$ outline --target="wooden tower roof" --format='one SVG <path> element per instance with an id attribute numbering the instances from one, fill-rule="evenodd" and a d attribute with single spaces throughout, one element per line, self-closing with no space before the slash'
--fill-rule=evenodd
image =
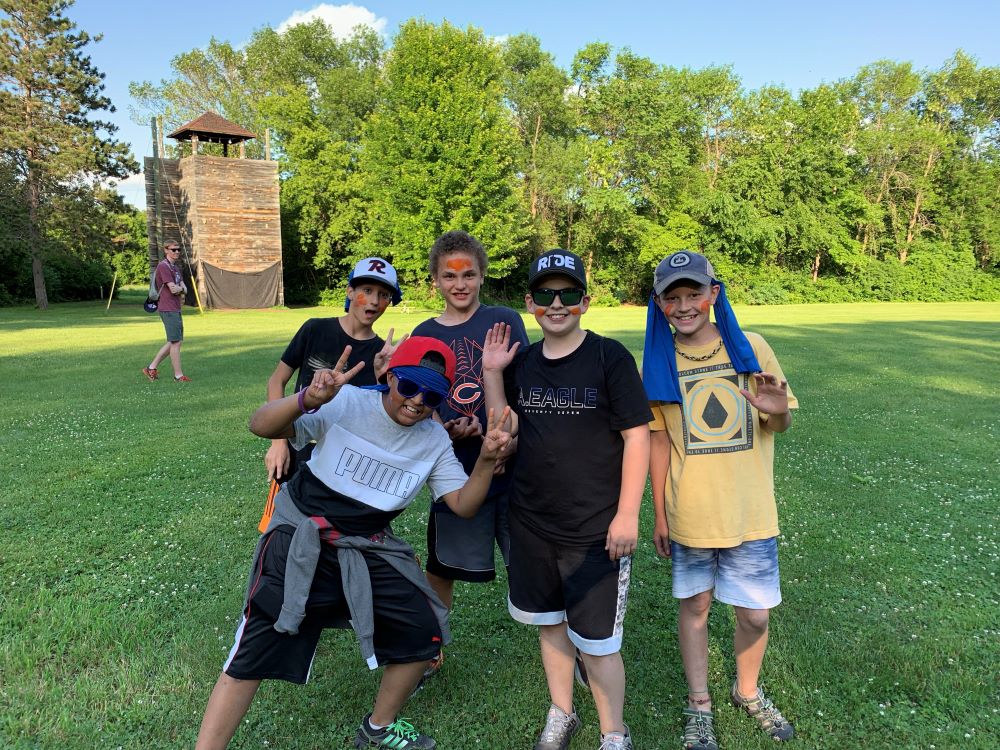
<path id="1" fill-rule="evenodd" d="M 171 132 L 168 137 L 179 141 L 191 140 L 192 136 L 197 136 L 198 140 L 203 142 L 228 143 L 236 143 L 255 138 L 254 134 L 245 128 L 230 121 L 213 112 L 209 111 Z"/>

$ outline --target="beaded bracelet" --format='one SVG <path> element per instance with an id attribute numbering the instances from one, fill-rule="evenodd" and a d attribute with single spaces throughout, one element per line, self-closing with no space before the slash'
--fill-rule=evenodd
<path id="1" fill-rule="evenodd" d="M 312 409 L 306 409 L 304 401 L 304 396 L 307 389 L 304 388 L 298 392 L 297 402 L 301 413 L 306 414 L 312 414 L 317 412 L 320 407 L 318 406 Z"/>

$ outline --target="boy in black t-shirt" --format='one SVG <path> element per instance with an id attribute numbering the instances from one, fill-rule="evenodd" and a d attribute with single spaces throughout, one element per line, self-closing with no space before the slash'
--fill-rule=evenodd
<path id="1" fill-rule="evenodd" d="M 483 351 L 483 376 L 488 409 L 502 409 L 509 403 L 516 416 L 513 432 L 519 437 L 519 462 L 510 493 L 511 544 L 509 610 L 514 620 L 539 626 L 541 655 L 552 702 L 535 750 L 564 750 L 581 726 L 573 705 L 575 651 L 581 653 L 600 720 L 603 750 L 631 750 L 632 742 L 623 718 L 625 674 L 620 652 L 631 561 L 638 534 L 638 515 L 648 467 L 650 411 L 634 360 L 621 343 L 581 329 L 581 317 L 589 307 L 586 276 L 580 257 L 563 250 L 550 250 L 531 264 L 526 305 L 543 330 L 543 340 L 520 351 L 505 324 L 497 324 L 487 336 Z"/>
<path id="2" fill-rule="evenodd" d="M 297 370 L 295 391 L 300 391 L 311 383 L 314 371 L 332 367 L 347 345 L 352 348 L 348 364 L 351 368 L 358 362 L 366 362 L 365 366 L 351 382 L 359 386 L 376 384 L 376 368 L 385 366 L 395 349 L 392 339 L 393 330 L 389 329 L 387 341 L 374 333 L 373 326 L 389 306 L 398 304 L 402 297 L 396 270 L 388 261 L 376 256 L 359 261 L 349 275 L 346 292 L 345 315 L 337 318 L 311 318 L 302 325 L 286 348 L 267 384 L 267 401 L 283 398 L 286 385 Z M 287 440 L 274 440 L 264 458 L 269 480 L 280 483 L 292 476 L 297 464 L 308 458 L 311 446 L 299 452 L 290 450 Z"/>

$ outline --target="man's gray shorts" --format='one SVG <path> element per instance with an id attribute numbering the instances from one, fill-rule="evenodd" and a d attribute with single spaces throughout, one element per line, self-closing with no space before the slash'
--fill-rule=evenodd
<path id="1" fill-rule="evenodd" d="M 161 311 L 159 313 L 165 329 L 167 341 L 172 343 L 183 341 L 183 328 L 182 315 L 180 311 L 171 311 L 167 312 Z"/>

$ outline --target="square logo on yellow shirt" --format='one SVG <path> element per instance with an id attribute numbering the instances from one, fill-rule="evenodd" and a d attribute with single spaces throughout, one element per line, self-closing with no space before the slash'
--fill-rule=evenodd
<path id="1" fill-rule="evenodd" d="M 679 382 L 683 396 L 682 420 L 685 449 L 687 455 L 722 453 L 752 450 L 754 437 L 754 418 L 751 407 L 740 392 L 741 388 L 749 390 L 749 375 L 736 373 L 729 362 L 721 364 L 687 370 L 679 372 Z"/>

